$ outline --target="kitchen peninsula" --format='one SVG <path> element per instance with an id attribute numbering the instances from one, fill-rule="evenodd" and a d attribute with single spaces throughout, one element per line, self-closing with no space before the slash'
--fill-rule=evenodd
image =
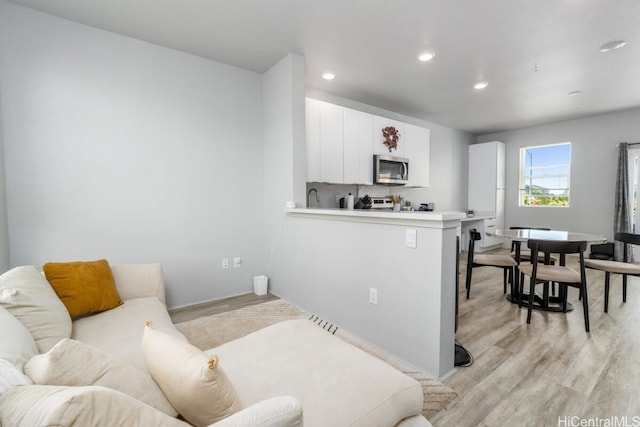
<path id="1" fill-rule="evenodd" d="M 466 216 L 463 212 L 402 212 L 336 209 L 295 209 L 287 209 L 286 222 L 278 249 L 272 256 L 276 264 L 286 265 L 286 277 L 280 278 L 280 283 L 274 283 L 274 290 L 286 288 L 284 292 L 291 301 L 405 362 L 436 378 L 446 375 L 454 366 L 454 344 L 456 253 L 456 235 L 460 220 Z"/>

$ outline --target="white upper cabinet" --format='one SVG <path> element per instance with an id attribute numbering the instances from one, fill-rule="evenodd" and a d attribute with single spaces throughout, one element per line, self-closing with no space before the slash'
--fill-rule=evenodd
<path id="1" fill-rule="evenodd" d="M 320 176 L 320 103 L 310 98 L 306 98 L 305 107 L 305 126 L 306 148 L 306 168 L 307 182 L 317 182 L 321 181 Z"/>
<path id="2" fill-rule="evenodd" d="M 344 139 L 344 109 L 339 106 L 323 102 L 320 105 L 320 177 L 322 182 L 339 183 L 344 183 L 343 170 L 343 161 L 344 157 L 343 153 Z"/>
<path id="3" fill-rule="evenodd" d="M 408 186 L 425 187 L 429 185 L 430 130 L 425 128 L 316 100 L 306 97 L 306 148 L 307 182 L 321 182 L 341 184 L 373 185 L 373 154 L 382 154 L 409 159 L 409 181 Z M 383 129 L 390 126 L 394 127 L 400 135 L 396 148 L 390 150 L 384 143 Z"/>
<path id="4" fill-rule="evenodd" d="M 345 108 L 344 113 L 344 184 L 352 184 L 373 185 L 373 115 L 367 113 Z"/>
<path id="5" fill-rule="evenodd" d="M 306 125 L 306 142 L 307 182 L 320 182 L 343 183 L 344 109 L 339 106 L 307 98 L 305 107 Z"/>
<path id="6" fill-rule="evenodd" d="M 414 187 L 428 187 L 430 179 L 430 130 L 426 128 L 421 127 L 410 124 L 405 124 L 404 129 L 404 134 L 401 140 L 404 140 L 405 153 L 404 157 L 409 158 L 409 181 L 407 186 Z"/>
<path id="7" fill-rule="evenodd" d="M 390 156 L 405 158 L 404 130 L 405 128 L 405 123 L 395 120 L 378 116 L 374 116 L 373 145 L 373 154 L 379 154 L 392 155 Z M 396 148 L 391 150 L 384 144 L 385 138 L 381 130 L 387 127 L 394 127 L 400 135 Z"/>

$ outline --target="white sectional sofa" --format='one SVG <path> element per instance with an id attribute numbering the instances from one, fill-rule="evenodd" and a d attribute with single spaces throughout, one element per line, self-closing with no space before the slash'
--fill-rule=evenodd
<path id="1" fill-rule="evenodd" d="M 145 333 L 145 321 L 153 321 L 153 328 L 188 346 L 184 337 L 173 325 L 166 309 L 162 269 L 158 263 L 110 266 L 122 304 L 113 309 L 71 320 L 54 300 L 55 291 L 40 289 L 50 285 L 35 267 L 18 267 L 0 276 L 0 423 L 2 427 L 25 426 L 132 426 L 188 426 L 156 384 L 148 374 L 141 342 Z M 422 389 L 419 383 L 378 359 L 328 333 L 308 320 L 293 320 L 277 324 L 205 352 L 204 357 L 215 354 L 241 405 L 241 410 L 211 425 L 218 427 L 245 426 L 303 426 L 312 427 L 365 426 L 425 427 L 431 424 L 421 415 L 423 400 Z M 163 361 L 163 354 L 153 354 L 157 360 Z M 174 371 L 184 366 L 168 366 Z"/>

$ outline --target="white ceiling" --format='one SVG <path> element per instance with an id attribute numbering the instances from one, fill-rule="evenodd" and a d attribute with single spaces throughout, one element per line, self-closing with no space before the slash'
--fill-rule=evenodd
<path id="1" fill-rule="evenodd" d="M 264 72 L 291 51 L 306 57 L 306 86 L 367 104 L 458 129 L 480 134 L 581 117 L 640 106 L 640 0 L 134 0 L 10 0 L 15 3 L 85 24 L 258 72 Z M 615 51 L 600 53 L 600 45 L 613 40 L 625 40 L 628 45 Z M 436 52 L 435 58 L 427 63 L 417 62 L 416 55 L 427 48 Z M 489 85 L 483 92 L 472 88 L 477 80 L 488 80 Z M 331 82 L 324 81 L 320 75 L 328 69 L 338 76 Z M 582 91 L 579 96 L 567 96 L 572 91 Z"/>

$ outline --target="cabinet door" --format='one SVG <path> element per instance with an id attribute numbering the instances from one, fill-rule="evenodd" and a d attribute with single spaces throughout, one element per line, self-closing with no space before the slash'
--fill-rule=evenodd
<path id="1" fill-rule="evenodd" d="M 405 124 L 404 129 L 405 156 L 409 161 L 409 181 L 407 186 L 416 187 L 429 187 L 430 161 L 430 130 L 425 128 L 409 124 Z"/>
<path id="2" fill-rule="evenodd" d="M 355 110 L 344 108 L 344 184 L 350 184 L 373 185 L 373 115 Z"/>
<path id="3" fill-rule="evenodd" d="M 495 213 L 496 207 L 496 184 L 497 180 L 496 176 L 497 172 L 496 165 L 496 145 L 491 143 L 469 145 L 469 169 L 468 192 L 468 209 L 478 212 L 488 213 Z"/>
<path id="4" fill-rule="evenodd" d="M 320 102 L 320 179 L 322 182 L 335 183 L 343 183 L 343 162 L 344 120 L 343 107 L 323 102 Z"/>
<path id="5" fill-rule="evenodd" d="M 483 237 L 481 247 L 486 248 L 494 246 L 503 244 L 503 239 L 501 238 L 491 236 L 487 236 L 486 233 L 490 231 L 496 231 L 494 230 L 501 227 L 497 227 L 497 221 L 496 217 L 491 219 L 485 219 L 484 222 Z"/>
<path id="6" fill-rule="evenodd" d="M 502 189 L 498 189 L 496 192 L 496 229 L 505 229 L 505 212 L 506 194 L 506 190 Z"/>
<path id="7" fill-rule="evenodd" d="M 320 182 L 320 103 L 314 99 L 306 98 L 305 103 L 305 127 L 306 149 L 306 178 L 307 182 Z"/>
<path id="8" fill-rule="evenodd" d="M 405 144 L 404 140 L 405 136 L 404 132 L 405 130 L 405 124 L 399 121 L 379 116 L 374 116 L 373 142 L 374 146 L 373 148 L 374 154 L 384 154 L 399 157 L 405 157 Z M 385 139 L 382 133 L 382 129 L 389 126 L 392 126 L 396 128 L 400 134 L 396 149 L 389 150 L 384 144 Z"/>
<path id="9" fill-rule="evenodd" d="M 504 143 L 500 142 L 496 142 L 496 168 L 497 172 L 496 177 L 496 184 L 498 189 L 506 189 L 506 147 Z"/>

